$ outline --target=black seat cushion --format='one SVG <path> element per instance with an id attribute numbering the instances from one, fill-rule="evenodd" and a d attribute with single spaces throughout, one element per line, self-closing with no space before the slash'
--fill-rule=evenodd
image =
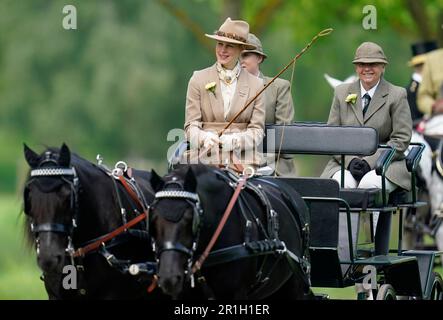
<path id="1" fill-rule="evenodd" d="M 375 208 L 383 206 L 382 194 L 382 190 L 378 188 L 365 189 L 351 188 L 345 189 L 340 189 L 340 197 L 348 203 L 351 208 L 361 208 L 364 210 L 368 208 Z"/>
<path id="2" fill-rule="evenodd" d="M 382 189 L 375 188 L 369 189 L 360 189 L 356 188 L 354 189 L 348 188 L 350 189 L 340 189 L 340 197 L 344 199 L 348 203 L 351 208 L 362 208 L 362 209 L 382 207 L 383 206 L 382 193 Z M 389 194 L 388 204 L 392 206 L 396 206 L 402 204 L 407 204 L 412 203 L 412 192 L 406 190 L 401 188 L 398 188 Z"/>

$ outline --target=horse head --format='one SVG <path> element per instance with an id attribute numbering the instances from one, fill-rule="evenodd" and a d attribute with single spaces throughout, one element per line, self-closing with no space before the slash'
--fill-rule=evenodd
<path id="1" fill-rule="evenodd" d="M 72 236 L 73 230 L 76 226 L 76 208 L 78 193 L 78 179 L 75 170 L 71 165 L 71 154 L 69 149 L 64 143 L 60 149 L 49 148 L 39 155 L 24 144 L 24 152 L 25 158 L 31 169 L 24 190 L 24 210 L 30 231 L 30 237 L 34 242 L 36 248 L 38 264 L 44 273 L 61 273 L 68 252 L 72 247 Z"/>
<path id="2" fill-rule="evenodd" d="M 151 219 L 150 224 L 157 260 L 159 261 L 158 270 L 158 284 L 162 288 L 163 292 L 175 298 L 181 293 L 187 276 L 190 276 L 194 253 L 198 242 L 201 210 L 199 198 L 196 192 L 197 182 L 195 175 L 191 167 L 182 175 L 179 171 L 175 171 L 163 179 L 158 176 L 154 171 L 152 171 L 151 184 L 156 193 L 154 202 L 151 206 Z"/>

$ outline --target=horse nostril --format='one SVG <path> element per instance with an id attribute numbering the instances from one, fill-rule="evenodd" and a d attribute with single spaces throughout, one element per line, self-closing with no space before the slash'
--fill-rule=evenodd
<path id="1" fill-rule="evenodd" d="M 54 255 L 46 256 L 42 255 L 38 256 L 37 261 L 38 259 L 38 264 L 40 265 L 41 269 L 47 272 L 49 272 L 60 271 L 62 262 L 63 256 L 59 254 L 60 255 Z"/>
<path id="2" fill-rule="evenodd" d="M 162 288 L 166 293 L 171 294 L 175 294 L 181 290 L 183 277 L 180 275 L 176 275 L 166 278 L 159 278 L 158 284 L 160 288 Z"/>
<path id="3" fill-rule="evenodd" d="M 176 275 L 175 278 L 175 282 L 178 284 L 180 284 L 182 280 L 182 276 L 180 275 Z"/>

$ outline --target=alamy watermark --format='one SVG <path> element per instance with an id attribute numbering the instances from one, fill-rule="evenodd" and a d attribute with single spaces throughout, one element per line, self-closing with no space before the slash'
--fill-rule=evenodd
<path id="1" fill-rule="evenodd" d="M 371 265 L 365 265 L 363 269 L 363 273 L 368 275 L 363 277 L 363 288 L 366 290 L 373 290 L 377 289 L 377 271 L 375 266 Z"/>
<path id="2" fill-rule="evenodd" d="M 63 278 L 62 285 L 65 290 L 75 290 L 78 288 L 77 281 L 77 270 L 75 266 L 71 265 L 67 265 L 63 267 L 63 274 L 67 274 Z"/>
<path id="3" fill-rule="evenodd" d="M 362 21 L 362 25 L 365 30 L 369 30 L 373 29 L 373 30 L 377 29 L 377 10 L 375 6 L 373 5 L 367 5 L 363 7 L 362 13 L 366 15 L 363 19 Z"/>
<path id="4" fill-rule="evenodd" d="M 62 13 L 67 15 L 63 17 L 62 22 L 62 27 L 66 30 L 76 30 L 77 28 L 77 10 L 75 6 L 73 5 L 65 5 L 62 10 Z"/>
<path id="5" fill-rule="evenodd" d="M 212 164 L 251 163 L 262 162 L 262 157 L 267 157 L 268 153 L 273 155 L 278 152 L 278 147 L 280 144 L 280 136 L 277 137 L 275 129 L 268 129 L 266 132 L 266 150 L 264 150 L 264 143 L 262 143 L 262 134 L 258 131 L 251 131 L 247 132 L 233 129 L 224 135 L 233 141 L 231 147 L 225 148 L 222 140 L 223 136 L 220 137 L 221 148 L 216 142 L 205 147 L 205 139 L 207 139 L 207 132 L 200 129 L 188 131 L 189 137 L 183 129 L 176 128 L 169 131 L 167 135 L 167 141 L 172 143 L 167 152 L 167 159 L 174 164 Z M 217 131 L 212 131 L 212 136 L 218 136 Z M 184 143 L 188 137 L 189 145 Z"/>

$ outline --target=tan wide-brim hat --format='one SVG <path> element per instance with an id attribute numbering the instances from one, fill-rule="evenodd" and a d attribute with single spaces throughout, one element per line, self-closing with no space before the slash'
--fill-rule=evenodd
<path id="1" fill-rule="evenodd" d="M 356 49 L 354 60 L 351 62 L 355 64 L 358 63 L 377 63 L 388 64 L 387 59 L 382 49 L 378 44 L 371 42 L 364 42 Z"/>
<path id="2" fill-rule="evenodd" d="M 249 35 L 247 39 L 247 42 L 255 46 L 257 48 L 250 50 L 244 50 L 242 53 L 242 54 L 247 53 L 255 53 L 262 56 L 264 60 L 267 56 L 263 51 L 262 45 L 260 40 L 252 33 L 249 33 Z"/>
<path id="3" fill-rule="evenodd" d="M 213 35 L 207 34 L 204 35 L 208 37 L 215 40 L 234 44 L 245 45 L 247 49 L 257 49 L 254 45 L 247 42 L 248 37 L 249 33 L 249 25 L 247 22 L 240 20 L 232 20 L 228 17 L 224 23 L 220 27 Z"/>

